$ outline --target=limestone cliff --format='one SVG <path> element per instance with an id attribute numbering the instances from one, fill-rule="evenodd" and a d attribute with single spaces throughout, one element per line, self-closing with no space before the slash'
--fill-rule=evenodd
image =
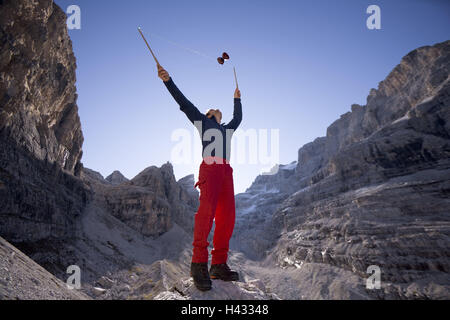
<path id="1" fill-rule="evenodd" d="M 0 150 L 0 234 L 14 243 L 53 239 L 65 239 L 72 238 L 76 235 L 75 219 L 81 214 L 89 196 L 80 180 L 74 176 L 80 174 L 83 137 L 76 102 L 75 73 L 76 63 L 66 25 L 66 16 L 62 10 L 50 0 L 37 1 L 13 0 L 0 1 Z"/>
<path id="2" fill-rule="evenodd" d="M 295 173 L 284 181 L 296 187 L 294 192 L 281 192 L 270 205 L 273 216 L 260 227 L 251 229 L 252 239 L 263 238 L 265 243 L 254 241 L 247 244 L 247 251 L 253 248 L 257 252 L 267 251 L 270 261 L 274 262 L 292 276 L 293 287 L 283 290 L 283 298 L 429 298 L 434 299 L 450 297 L 450 226 L 448 218 L 450 213 L 450 40 L 442 43 L 417 49 L 408 54 L 378 87 L 370 92 L 365 106 L 353 105 L 352 111 L 345 114 L 328 128 L 326 137 L 319 138 L 300 149 Z M 366 290 L 367 267 L 375 264 L 381 268 L 382 289 L 378 290 Z M 242 200 L 237 206 L 242 208 L 238 215 L 259 217 L 260 207 L 252 208 Z M 252 197 L 254 203 L 262 193 L 252 194 L 250 190 L 237 200 Z M 241 233 L 235 236 L 244 238 L 246 230 L 250 229 L 250 222 L 240 226 Z M 273 185 L 280 176 L 268 177 L 267 185 Z M 275 286 L 279 285 L 276 274 L 267 280 Z"/>
<path id="3" fill-rule="evenodd" d="M 66 16 L 62 10 L 50 0 L 36 1 L 25 1 L 7 0 L 0 3 L 0 44 L 2 48 L 0 58 L 0 129 L 3 135 L 8 135 L 10 139 L 28 151 L 38 159 L 53 163 L 70 173 L 76 173 L 82 154 L 83 138 L 76 100 L 75 74 L 76 64 L 71 42 L 65 24 Z"/>
<path id="4" fill-rule="evenodd" d="M 112 215 L 122 221 L 142 235 L 153 237 L 160 236 L 172 228 L 175 222 L 189 232 L 193 229 L 193 215 L 196 210 L 196 195 L 188 193 L 175 179 L 172 165 L 168 163 L 159 168 L 152 166 L 144 170 L 131 180 L 116 184 L 104 179 L 101 175 L 88 169 L 83 169 L 82 178 L 91 188 L 98 206 L 102 207 Z"/>
<path id="5" fill-rule="evenodd" d="M 119 185 L 122 183 L 129 181 L 121 172 L 116 170 L 112 174 L 104 179 L 114 185 Z"/>

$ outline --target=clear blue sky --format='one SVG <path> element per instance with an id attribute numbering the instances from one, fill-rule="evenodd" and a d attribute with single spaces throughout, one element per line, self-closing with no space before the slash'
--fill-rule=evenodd
<path id="1" fill-rule="evenodd" d="M 191 124 L 179 109 L 157 75 L 155 65 L 136 29 L 142 27 L 160 61 L 186 96 L 202 111 L 211 106 L 221 108 L 226 122 L 232 117 L 234 82 L 231 66 L 222 67 L 217 63 L 178 47 L 151 34 L 157 35 L 215 58 L 225 51 L 229 53 L 237 69 L 242 98 L 244 119 L 240 127 L 245 130 L 252 128 L 280 129 L 280 163 L 289 163 L 297 159 L 298 148 L 326 133 L 327 126 L 350 110 L 351 103 L 365 104 L 370 89 L 376 87 L 400 61 L 402 57 L 415 48 L 450 39 L 450 1 L 428 0 L 365 1 L 361 0 L 229 1 L 159 1 L 137 0 L 121 1 L 55 0 L 65 10 L 71 3 L 81 7 L 82 29 L 69 31 L 78 65 L 77 76 L 78 103 L 85 140 L 83 162 L 85 166 L 100 172 L 105 176 L 118 169 L 130 179 L 150 165 L 161 165 L 170 160 L 172 149 L 176 143 L 171 141 L 172 131 L 179 128 L 191 129 Z M 260 171 L 261 165 L 235 165 L 234 166 L 235 193 L 245 191 Z M 368 30 L 366 9 L 371 3 L 381 7 L 381 30 Z M 174 165 L 176 179 L 192 173 L 198 174 L 198 161 L 187 165 Z"/>

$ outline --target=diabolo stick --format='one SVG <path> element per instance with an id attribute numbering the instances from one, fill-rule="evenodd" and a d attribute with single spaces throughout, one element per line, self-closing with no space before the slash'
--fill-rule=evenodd
<path id="1" fill-rule="evenodd" d="M 239 90 L 238 82 L 237 79 L 235 67 L 233 67 L 235 80 L 237 89 Z"/>
<path id="2" fill-rule="evenodd" d="M 152 55 L 158 67 L 159 66 L 160 66 L 159 62 L 156 57 L 151 48 L 142 32 L 140 27 L 138 27 L 138 30 L 146 44 Z"/>

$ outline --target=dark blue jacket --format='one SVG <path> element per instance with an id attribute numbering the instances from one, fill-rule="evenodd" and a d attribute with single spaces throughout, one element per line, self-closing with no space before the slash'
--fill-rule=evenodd
<path id="1" fill-rule="evenodd" d="M 180 107 L 180 110 L 184 112 L 188 118 L 198 129 L 202 140 L 203 150 L 202 154 L 204 158 L 210 156 L 215 156 L 225 158 L 229 161 L 230 157 L 231 137 L 242 121 L 242 107 L 240 98 L 234 98 L 234 108 L 233 119 L 227 124 L 219 124 L 213 116 L 211 120 L 204 114 L 199 111 L 182 93 L 175 84 L 171 77 L 170 80 L 164 83 L 169 91 Z M 220 154 L 218 147 L 220 143 L 220 137 L 221 135 L 222 145 L 222 154 Z M 219 141 L 213 145 L 211 145 L 218 137 Z M 207 131 L 210 129 L 217 129 L 215 130 Z"/>

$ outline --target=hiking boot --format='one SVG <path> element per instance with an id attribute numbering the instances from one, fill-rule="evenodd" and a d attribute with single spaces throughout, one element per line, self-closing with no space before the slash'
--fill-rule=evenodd
<path id="1" fill-rule="evenodd" d="M 202 291 L 206 291 L 211 289 L 212 284 L 208 271 L 208 267 L 207 263 L 191 263 L 191 277 L 193 277 L 194 283 L 198 290 Z"/>
<path id="2" fill-rule="evenodd" d="M 211 279 L 219 279 L 225 281 L 237 281 L 239 280 L 239 276 L 237 272 L 235 271 L 230 270 L 229 266 L 225 263 L 226 264 L 219 264 L 211 265 L 210 271 L 210 275 Z"/>

